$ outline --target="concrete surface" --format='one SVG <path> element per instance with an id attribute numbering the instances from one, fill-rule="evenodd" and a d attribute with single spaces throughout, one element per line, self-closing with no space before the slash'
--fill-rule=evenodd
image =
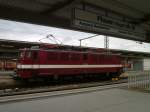
<path id="1" fill-rule="evenodd" d="M 14 102 L 2 104 L 0 106 L 0 112 L 149 112 L 150 110 L 150 94 L 148 93 L 144 93 L 135 91 L 131 91 L 122 89 L 107 89 L 109 90 L 100 91 L 96 91 L 85 93 L 74 94 L 61 96 L 55 97 L 48 97 L 40 99 L 36 99 L 27 101 Z"/>
<path id="2" fill-rule="evenodd" d="M 1 71 L 0 69 L 0 76 L 3 76 L 10 75 L 14 74 L 14 71 Z"/>

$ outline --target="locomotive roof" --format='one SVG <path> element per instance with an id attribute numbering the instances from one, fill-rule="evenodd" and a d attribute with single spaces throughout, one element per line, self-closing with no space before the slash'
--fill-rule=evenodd
<path id="1" fill-rule="evenodd" d="M 102 52 L 103 50 L 103 52 L 107 50 L 105 49 L 100 48 L 88 47 L 74 46 L 65 45 L 51 44 L 52 45 L 48 44 L 41 44 L 43 45 L 36 46 L 32 46 L 31 49 L 35 49 L 33 48 L 39 49 L 43 49 L 47 50 L 51 49 L 58 50 L 63 50 L 76 51 L 93 51 Z"/>
<path id="2" fill-rule="evenodd" d="M 91 49 L 87 47 L 83 48 L 79 47 L 71 46 L 72 49 L 68 48 L 70 47 L 66 48 L 65 49 L 66 45 L 65 47 L 63 46 L 62 46 L 58 48 L 57 47 L 55 48 L 51 48 L 45 49 L 47 48 L 42 48 L 35 46 L 27 49 L 23 49 L 25 50 L 36 51 L 34 50 L 39 51 L 48 51 L 63 52 L 68 52 L 81 53 L 96 54 L 104 54 L 109 55 L 107 54 L 116 55 L 121 55 L 119 53 L 115 53 L 115 54 L 111 52 L 107 52 L 107 50 L 95 49 Z M 78 49 L 75 49 L 76 48 Z"/>

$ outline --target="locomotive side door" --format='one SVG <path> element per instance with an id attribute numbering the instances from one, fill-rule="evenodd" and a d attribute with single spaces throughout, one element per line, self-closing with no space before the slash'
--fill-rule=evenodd
<path id="1" fill-rule="evenodd" d="M 33 71 L 35 75 L 40 75 L 42 73 L 42 69 L 41 69 L 43 64 L 44 66 L 45 64 L 45 56 L 44 51 L 40 50 L 35 50 L 33 51 L 32 52 L 32 57 L 33 61 L 32 62 L 32 66 L 34 70 Z"/>

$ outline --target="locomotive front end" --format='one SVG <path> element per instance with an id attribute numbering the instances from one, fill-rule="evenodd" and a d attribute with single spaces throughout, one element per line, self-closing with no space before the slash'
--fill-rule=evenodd
<path id="1" fill-rule="evenodd" d="M 22 49 L 21 51 L 20 49 L 20 54 L 17 65 L 17 72 L 16 70 L 17 77 L 18 77 L 22 79 L 26 79 L 32 77 L 33 73 L 33 71 L 32 67 L 33 61 L 34 59 L 32 50 L 28 49 Z"/>

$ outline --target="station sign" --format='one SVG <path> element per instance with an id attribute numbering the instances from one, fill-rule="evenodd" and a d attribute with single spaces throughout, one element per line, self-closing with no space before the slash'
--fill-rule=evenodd
<path id="1" fill-rule="evenodd" d="M 143 28 L 138 25 L 133 24 L 123 18 L 122 19 L 118 19 L 108 16 L 99 14 L 92 12 L 77 8 L 76 7 L 73 11 L 73 15 L 72 22 L 73 27 L 77 27 L 77 28 L 93 32 L 101 33 L 110 35 L 115 36 L 123 37 L 124 38 L 140 40 L 145 40 L 146 38 L 146 32 Z"/>

